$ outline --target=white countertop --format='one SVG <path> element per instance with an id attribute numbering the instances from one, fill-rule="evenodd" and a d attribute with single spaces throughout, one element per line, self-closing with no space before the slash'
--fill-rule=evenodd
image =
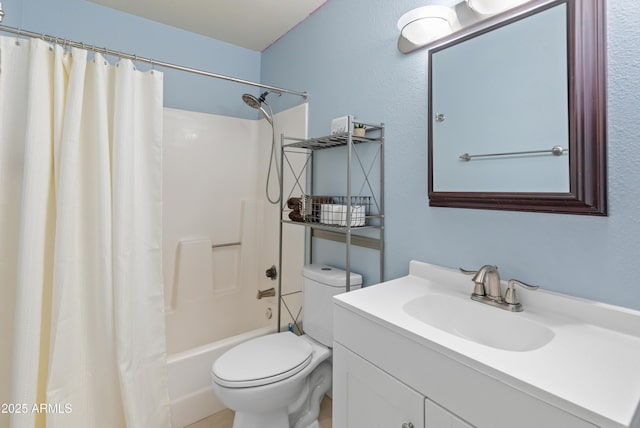
<path id="1" fill-rule="evenodd" d="M 532 351 L 508 351 L 483 345 L 446 332 L 412 317 L 403 310 L 403 305 L 415 298 L 432 293 L 468 298 L 473 288 L 470 277 L 450 269 L 419 262 L 411 262 L 409 276 L 334 297 L 336 304 L 384 325 L 424 345 L 435 349 L 499 380 L 600 426 L 640 427 L 640 312 L 541 290 L 533 291 L 518 290 L 524 309 L 521 313 L 505 313 L 513 317 L 521 317 L 547 326 L 556 335 L 549 343 Z M 503 311 L 478 302 L 473 302 L 494 311 Z"/>

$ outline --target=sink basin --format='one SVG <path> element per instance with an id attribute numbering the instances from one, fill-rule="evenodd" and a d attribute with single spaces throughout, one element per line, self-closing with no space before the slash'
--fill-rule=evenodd
<path id="1" fill-rule="evenodd" d="M 509 312 L 487 306 L 481 303 L 453 296 L 436 294 L 427 294 L 409 301 L 403 307 L 404 312 L 416 319 L 431 326 L 470 341 L 483 345 L 508 351 L 522 352 L 535 350 L 549 343 L 554 338 L 554 332 L 546 326 L 524 318 L 519 314 Z"/>

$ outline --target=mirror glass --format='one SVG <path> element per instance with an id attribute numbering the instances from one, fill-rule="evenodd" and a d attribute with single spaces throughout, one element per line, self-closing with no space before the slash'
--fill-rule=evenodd
<path id="1" fill-rule="evenodd" d="M 432 103 L 435 114 L 431 124 L 433 128 L 434 191 L 532 192 L 569 192 L 567 63 L 566 58 L 566 4 L 558 6 L 434 53 L 431 58 L 433 90 Z M 562 153 L 553 156 L 552 151 L 553 146 L 563 147 Z"/>
<path id="2" fill-rule="evenodd" d="M 556 212 L 606 215 L 605 191 L 604 84 L 602 21 L 594 2 L 579 0 L 531 2 L 490 22 L 470 29 L 463 35 L 455 34 L 429 49 L 429 188 L 430 206 L 440 206 Z M 587 19 L 578 21 L 577 12 L 586 13 Z M 584 56 L 584 48 L 593 49 L 593 56 Z"/>

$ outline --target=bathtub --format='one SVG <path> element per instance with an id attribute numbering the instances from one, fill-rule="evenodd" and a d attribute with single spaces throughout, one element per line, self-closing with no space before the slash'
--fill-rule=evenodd
<path id="1" fill-rule="evenodd" d="M 275 327 L 264 327 L 255 330 L 175 354 L 168 356 L 167 360 L 168 370 L 169 393 L 171 402 L 172 424 L 173 428 L 181 428 L 220 411 L 225 408 L 215 395 L 212 388 L 211 371 L 212 363 L 226 351 L 239 344 L 250 339 L 275 332 Z"/>

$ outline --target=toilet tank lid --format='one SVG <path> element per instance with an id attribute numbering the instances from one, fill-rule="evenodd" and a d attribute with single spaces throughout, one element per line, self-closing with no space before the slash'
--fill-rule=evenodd
<path id="1" fill-rule="evenodd" d="M 324 284 L 335 287 L 346 287 L 346 271 L 331 266 L 318 264 L 305 265 L 303 269 L 303 276 L 308 279 Z M 362 275 L 352 272 L 350 274 L 350 285 L 362 285 Z"/>

